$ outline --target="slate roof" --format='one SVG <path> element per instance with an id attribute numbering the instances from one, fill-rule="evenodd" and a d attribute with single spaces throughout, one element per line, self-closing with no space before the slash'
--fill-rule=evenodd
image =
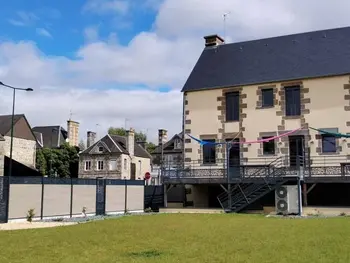
<path id="1" fill-rule="evenodd" d="M 216 47 L 206 47 L 200 57 L 181 91 L 188 91 L 238 86 L 276 82 L 309 78 L 342 75 L 350 73 L 350 27 L 345 27 L 290 35 L 236 43 L 220 45 Z"/>
<path id="2" fill-rule="evenodd" d="M 120 153 L 129 154 L 129 153 L 126 147 L 126 137 L 114 135 L 106 135 L 98 141 L 80 153 L 81 154 L 87 154 L 100 142 L 104 143 L 112 153 Z M 151 155 L 142 147 L 135 141 L 134 146 L 134 156 L 144 158 L 151 158 Z"/>
<path id="3" fill-rule="evenodd" d="M 163 153 L 171 153 L 182 152 L 182 149 L 176 149 L 166 150 L 166 148 L 172 144 L 177 138 L 181 140 L 182 142 L 182 132 L 178 134 L 175 134 L 170 140 L 163 144 Z M 159 144 L 155 149 L 153 153 L 154 154 L 160 154 L 161 152 L 161 147 Z"/>
<path id="4" fill-rule="evenodd" d="M 39 143 L 44 147 L 52 148 L 57 147 L 63 144 L 65 141 L 67 137 L 67 131 L 63 128 L 59 126 L 37 126 L 32 128 L 33 132 L 37 139 L 38 143 Z M 61 134 L 58 133 L 59 129 L 61 132 Z"/>
<path id="5" fill-rule="evenodd" d="M 4 136 L 5 135 L 11 130 L 11 120 L 12 115 L 0 115 L 0 134 Z M 17 114 L 19 115 L 14 115 L 14 124 L 23 117 L 25 117 L 24 114 Z"/>

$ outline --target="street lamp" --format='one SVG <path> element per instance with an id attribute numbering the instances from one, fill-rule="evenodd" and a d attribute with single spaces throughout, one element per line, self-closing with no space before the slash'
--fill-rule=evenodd
<path id="1" fill-rule="evenodd" d="M 10 159 L 8 177 L 12 176 L 12 163 L 13 145 L 13 136 L 14 120 L 15 102 L 15 100 L 16 90 L 25 91 L 33 91 L 33 89 L 31 88 L 16 88 L 12 86 L 4 84 L 4 83 L 0 81 L 0 85 L 11 89 L 13 90 L 13 97 L 12 110 L 11 123 L 10 148 Z"/>

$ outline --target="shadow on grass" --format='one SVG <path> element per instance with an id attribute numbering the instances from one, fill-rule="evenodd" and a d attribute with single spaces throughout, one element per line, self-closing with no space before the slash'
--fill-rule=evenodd
<path id="1" fill-rule="evenodd" d="M 158 257 L 162 255 L 163 253 L 159 251 L 155 250 L 147 250 L 145 251 L 141 251 L 128 253 L 127 255 L 132 257 L 149 258 Z"/>

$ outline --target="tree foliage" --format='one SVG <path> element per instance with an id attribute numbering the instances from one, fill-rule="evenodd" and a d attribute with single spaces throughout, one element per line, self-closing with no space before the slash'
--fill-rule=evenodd
<path id="1" fill-rule="evenodd" d="M 108 134 L 112 135 L 127 136 L 127 130 L 123 129 L 125 128 L 120 128 L 110 127 L 108 130 Z M 146 142 L 147 140 L 147 135 L 145 133 L 141 132 L 136 132 L 135 130 L 135 141 L 138 142 Z"/>
<path id="2" fill-rule="evenodd" d="M 155 144 L 151 142 L 147 142 L 147 136 L 145 133 L 141 132 L 136 132 L 135 130 L 135 141 L 138 142 L 146 142 L 146 149 L 149 153 L 153 153 L 156 147 L 156 145 Z M 127 130 L 123 128 L 119 128 L 111 127 L 108 130 L 108 134 L 112 135 L 127 136 Z"/>
<path id="3" fill-rule="evenodd" d="M 36 161 L 37 168 L 43 175 L 47 175 L 51 177 L 55 177 L 55 176 L 63 178 L 70 177 L 77 177 L 78 173 L 79 155 L 78 157 L 79 147 L 70 146 L 67 142 L 60 147 L 56 149 L 46 148 L 39 149 L 37 152 L 37 163 Z"/>

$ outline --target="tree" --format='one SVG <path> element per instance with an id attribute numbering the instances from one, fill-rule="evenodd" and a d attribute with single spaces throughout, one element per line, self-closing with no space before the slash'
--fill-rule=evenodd
<path id="1" fill-rule="evenodd" d="M 148 153 L 152 154 L 155 150 L 156 146 L 157 147 L 154 143 L 150 142 L 149 141 L 146 145 L 146 149 Z"/>
<path id="2" fill-rule="evenodd" d="M 37 163 L 36 161 L 37 169 L 44 175 L 54 176 L 56 175 L 60 177 L 77 177 L 78 173 L 79 155 L 78 157 L 79 148 L 77 147 L 71 146 L 70 147 L 68 143 L 64 143 L 61 147 L 57 149 L 46 148 L 39 149 L 37 152 Z"/>
<path id="3" fill-rule="evenodd" d="M 84 141 L 81 139 L 78 146 L 80 151 L 82 151 L 86 149 Z"/>
<path id="4" fill-rule="evenodd" d="M 108 134 L 111 135 L 127 136 L 127 132 L 124 128 L 120 128 L 110 127 L 108 130 Z M 135 141 L 138 142 L 146 142 L 147 140 L 147 135 L 141 132 L 135 132 Z"/>

